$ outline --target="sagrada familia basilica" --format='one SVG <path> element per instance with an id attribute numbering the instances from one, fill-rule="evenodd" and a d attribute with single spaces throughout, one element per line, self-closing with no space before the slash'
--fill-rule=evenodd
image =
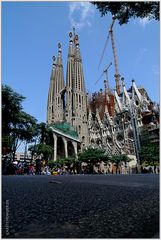
<path id="1" fill-rule="evenodd" d="M 141 135 L 142 129 L 147 128 L 152 141 L 159 141 L 159 106 L 154 103 L 149 97 L 144 87 L 138 88 L 134 79 L 132 80 L 130 89 L 126 89 L 124 82 L 124 78 L 120 78 L 120 76 L 115 74 L 116 86 L 114 90 L 110 90 L 107 78 L 104 82 L 104 89 L 94 93 L 90 97 L 86 91 L 83 70 L 83 65 L 80 51 L 79 38 L 75 33 L 70 32 L 69 37 L 69 45 L 67 62 L 66 81 L 65 84 L 62 57 L 62 50 L 60 42 L 58 45 L 58 56 L 53 58 L 53 64 L 51 73 L 47 107 L 47 124 L 49 124 L 53 132 L 54 146 L 54 160 L 71 156 L 77 156 L 78 152 L 84 148 L 89 147 L 104 149 L 107 154 L 112 155 L 125 154 L 134 156 L 138 165 L 139 163 L 139 152 L 141 145 Z"/>

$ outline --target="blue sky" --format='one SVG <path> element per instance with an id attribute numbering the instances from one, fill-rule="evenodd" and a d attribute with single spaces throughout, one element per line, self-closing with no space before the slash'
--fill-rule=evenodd
<path id="1" fill-rule="evenodd" d="M 74 24 L 79 35 L 79 39 L 83 64 L 83 68 L 87 91 L 91 93 L 103 87 L 103 77 L 96 85 L 95 83 L 101 74 L 103 70 L 111 61 L 113 63 L 108 72 L 109 77 L 110 87 L 114 89 L 114 66 L 111 42 L 109 42 L 100 68 L 98 71 L 98 65 L 112 19 L 111 14 L 101 17 L 97 9 L 91 4 L 87 2 L 2 2 L 2 82 L 9 85 L 16 91 L 24 95 L 26 99 L 23 104 L 25 111 L 35 117 L 39 122 L 46 121 L 47 98 L 51 71 L 52 63 L 52 56 L 57 54 L 58 50 L 57 45 L 61 41 L 63 54 L 64 74 L 66 77 L 66 64 L 69 41 L 69 34 Z M 114 26 L 114 33 L 117 51 L 119 70 L 120 74 L 125 77 L 125 83 L 128 89 L 131 84 L 131 80 L 135 79 L 137 86 L 144 86 L 153 101 L 159 102 L 159 51 L 160 53 L 159 45 L 160 41 L 159 36 L 159 24 L 156 20 L 151 21 L 136 19 L 130 21 L 127 25 L 120 26 L 117 21 Z"/>

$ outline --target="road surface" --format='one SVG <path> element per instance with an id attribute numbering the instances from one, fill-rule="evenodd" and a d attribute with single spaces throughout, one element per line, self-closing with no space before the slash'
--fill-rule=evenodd
<path id="1" fill-rule="evenodd" d="M 2 238 L 159 238 L 159 175 L 152 174 L 136 175 L 73 175 L 51 176 L 2 176 L 2 205 L 3 227 Z"/>

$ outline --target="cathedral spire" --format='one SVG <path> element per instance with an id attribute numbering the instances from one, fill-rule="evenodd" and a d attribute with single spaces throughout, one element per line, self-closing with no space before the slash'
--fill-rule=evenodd
<path id="1" fill-rule="evenodd" d="M 50 81 L 49 91 L 48 98 L 48 105 L 47 122 L 49 123 L 53 123 L 59 121 L 63 121 L 64 119 L 64 101 L 63 97 L 60 92 L 61 92 L 62 89 L 64 89 L 64 76 L 62 60 L 62 52 L 61 45 L 59 42 L 58 47 L 58 53 L 57 60 L 55 56 L 53 58 L 53 63 Z"/>
<path id="2" fill-rule="evenodd" d="M 53 102 L 54 92 L 55 82 L 54 82 L 56 67 L 56 57 L 54 56 L 52 57 L 53 63 L 51 72 L 50 81 L 48 96 L 47 109 L 47 123 L 49 123 L 49 125 L 52 121 L 53 115 L 52 117 L 53 107 Z"/>
<path id="3" fill-rule="evenodd" d="M 128 93 L 126 89 L 125 83 L 124 82 L 124 78 L 121 78 L 122 82 L 123 92 L 123 98 L 125 99 L 123 99 L 126 104 L 128 104 L 130 102 L 130 98 Z"/>
<path id="4" fill-rule="evenodd" d="M 117 110 L 118 108 L 118 112 L 121 112 L 122 111 L 122 107 L 119 96 L 118 95 L 116 87 L 114 90 L 115 101 L 116 105 L 115 106 Z M 117 106 L 118 106 L 118 107 L 117 108 Z"/>
<path id="5" fill-rule="evenodd" d="M 57 80 L 56 78 L 57 86 L 56 93 L 59 94 L 60 94 L 60 92 L 64 87 L 64 74 L 63 70 L 62 57 L 62 50 L 61 45 L 62 44 L 58 43 L 58 50 L 57 65 Z"/>
<path id="6" fill-rule="evenodd" d="M 75 27 L 73 27 L 73 35 L 75 38 Z"/>
<path id="7" fill-rule="evenodd" d="M 61 43 L 58 43 L 58 53 L 57 62 L 58 66 L 62 66 L 62 52 Z"/>
<path id="8" fill-rule="evenodd" d="M 85 90 L 84 75 L 83 73 L 82 60 L 80 52 L 80 48 L 77 34 L 75 34 L 75 28 L 73 28 L 73 34 L 71 31 L 69 34 L 70 39 L 69 42 L 68 58 L 67 65 L 66 86 L 66 116 L 67 122 L 68 122 L 78 130 L 79 136 L 82 141 L 84 144 L 88 142 L 87 133 L 88 130 L 87 125 L 87 96 Z"/>
<path id="9" fill-rule="evenodd" d="M 75 58 L 81 62 L 82 62 L 81 56 L 80 53 L 79 40 L 78 42 L 79 38 L 78 35 L 75 35 L 74 41 L 75 45 Z"/>
<path id="10" fill-rule="evenodd" d="M 132 97 L 134 98 L 135 93 L 136 94 L 138 98 L 138 99 L 140 102 L 142 98 L 140 93 L 137 87 L 134 79 L 132 81 Z"/>
<path id="11" fill-rule="evenodd" d="M 68 123 L 72 124 L 72 117 L 74 112 L 73 111 L 73 91 L 74 73 L 74 52 L 73 39 L 73 35 L 71 31 L 69 34 L 70 41 L 69 39 L 68 57 L 67 64 L 66 81 L 66 118 Z"/>
<path id="12" fill-rule="evenodd" d="M 68 54 L 68 58 L 71 57 L 75 56 L 74 55 L 73 42 L 73 36 L 71 31 L 69 34 L 70 39 L 69 44 Z"/>

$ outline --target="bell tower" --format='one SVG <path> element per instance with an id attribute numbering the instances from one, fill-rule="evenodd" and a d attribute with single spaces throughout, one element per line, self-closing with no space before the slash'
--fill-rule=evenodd
<path id="1" fill-rule="evenodd" d="M 72 34 L 70 31 L 69 37 L 70 35 L 70 39 L 68 55 L 67 67 L 66 84 L 66 119 L 77 131 L 79 135 L 79 137 L 82 142 L 82 146 L 87 144 L 88 142 L 88 136 L 87 115 L 87 96 L 85 88 L 84 75 L 83 73 L 82 60 L 80 52 L 80 48 L 78 40 L 78 35 Z"/>
<path id="2" fill-rule="evenodd" d="M 64 76 L 62 60 L 62 54 L 61 45 L 59 42 L 58 47 L 58 54 L 57 61 L 55 57 L 53 57 L 53 65 L 51 73 L 49 91 L 48 96 L 47 115 L 47 122 L 48 124 L 58 122 L 60 122 L 64 121 L 64 100 L 62 95 L 61 94 L 61 90 L 64 89 Z"/>

